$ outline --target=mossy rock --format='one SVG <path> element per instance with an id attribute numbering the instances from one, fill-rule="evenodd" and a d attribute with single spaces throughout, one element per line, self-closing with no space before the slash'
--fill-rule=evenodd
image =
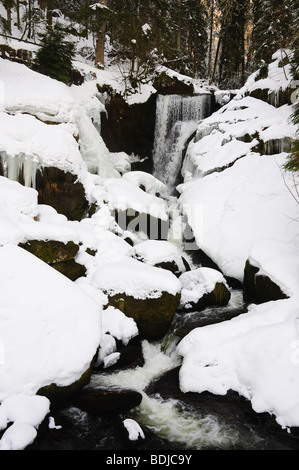
<path id="1" fill-rule="evenodd" d="M 89 383 L 93 367 L 96 360 L 97 353 L 92 360 L 90 366 L 82 375 L 78 380 L 66 386 L 58 386 L 56 383 L 52 383 L 39 389 L 36 394 L 39 395 L 46 396 L 50 400 L 52 408 L 62 408 L 72 400 L 79 392 L 79 391 Z"/>
<path id="2" fill-rule="evenodd" d="M 160 339 L 165 335 L 169 328 L 180 301 L 180 293 L 173 295 L 167 292 L 162 292 L 160 297 L 156 298 L 139 299 L 123 294 L 118 294 L 109 297 L 109 304 L 122 311 L 125 315 L 134 319 L 137 325 L 139 332 L 139 336 L 144 339 L 154 340 L 155 339 Z"/>
<path id="3" fill-rule="evenodd" d="M 245 265 L 244 273 L 243 290 L 243 297 L 246 302 L 252 302 L 258 304 L 265 302 L 282 299 L 288 298 L 286 294 L 282 292 L 279 286 L 266 275 L 259 274 L 259 268 L 252 265 L 248 259 Z"/>
<path id="4" fill-rule="evenodd" d="M 255 89 L 250 92 L 250 96 L 263 101 L 267 103 L 269 102 L 269 89 L 265 88 L 265 89 L 256 88 L 258 89 Z"/>
<path id="5" fill-rule="evenodd" d="M 208 307 L 217 306 L 226 306 L 231 298 L 231 294 L 228 288 L 224 284 L 220 282 L 221 283 L 216 283 L 214 289 L 209 293 L 204 294 L 202 297 L 195 302 L 188 302 L 186 305 L 180 306 L 180 311 L 199 311 L 203 310 Z"/>
<path id="6" fill-rule="evenodd" d="M 79 245 L 71 241 L 66 243 L 60 241 L 52 240 L 31 240 L 27 242 L 19 245 L 19 246 L 37 257 L 48 264 L 51 264 L 65 262 L 74 259 L 79 250 Z"/>
<path id="7" fill-rule="evenodd" d="M 71 280 L 74 281 L 81 277 L 85 276 L 86 272 L 86 267 L 78 263 L 74 260 L 70 260 L 66 261 L 52 264 L 51 266 L 56 270 Z"/>

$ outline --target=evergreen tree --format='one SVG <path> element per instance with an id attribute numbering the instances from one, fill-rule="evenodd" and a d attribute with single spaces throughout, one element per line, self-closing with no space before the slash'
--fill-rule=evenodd
<path id="1" fill-rule="evenodd" d="M 231 87 L 237 87 L 242 85 L 244 81 L 245 65 L 245 30 L 248 19 L 249 4 L 248 0 L 218 0 L 219 8 L 221 12 L 221 26 L 218 45 L 219 62 L 218 81 L 222 86 Z"/>
<path id="2" fill-rule="evenodd" d="M 41 41 L 41 46 L 37 53 L 37 57 L 40 68 L 40 72 L 51 77 L 67 84 L 70 82 L 72 66 L 72 61 L 74 56 L 75 50 L 74 44 L 65 39 L 65 33 L 58 23 L 53 28 L 49 28 L 44 34 L 40 35 Z"/>
<path id="3" fill-rule="evenodd" d="M 2 0 L 1 2 L 4 7 L 6 10 L 6 18 L 0 16 L 0 26 L 3 32 L 7 34 L 11 34 L 12 30 L 11 28 L 12 26 L 11 21 L 12 23 L 12 10 L 15 6 L 15 0 Z"/>
<path id="4" fill-rule="evenodd" d="M 299 85 L 298 87 L 299 81 L 299 0 L 295 0 L 291 3 L 293 15 L 293 19 L 292 24 L 290 29 L 292 54 L 291 63 L 292 76 L 295 85 L 297 89 L 295 90 L 293 95 L 296 100 L 294 104 L 294 111 L 292 115 L 292 121 L 297 127 L 297 135 L 298 137 L 293 143 L 290 155 L 289 154 L 287 165 L 286 163 L 285 168 L 292 171 L 299 172 Z"/>
<path id="5" fill-rule="evenodd" d="M 293 15 L 291 4 L 290 0 L 253 0 L 253 26 L 251 38 L 250 53 L 250 69 L 254 70 L 265 62 L 270 63 L 273 53 L 280 48 L 289 47 Z"/>

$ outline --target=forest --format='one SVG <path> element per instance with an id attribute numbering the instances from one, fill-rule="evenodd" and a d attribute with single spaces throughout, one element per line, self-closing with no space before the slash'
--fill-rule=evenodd
<path id="1" fill-rule="evenodd" d="M 103 0 L 97 3 L 89 0 L 30 0 L 26 1 L 14 0 L 1 0 L 7 14 L 1 17 L 2 33 L 11 36 L 13 26 L 17 27 L 19 38 L 38 43 L 41 26 L 46 29 L 53 25 L 53 18 L 63 17 L 69 19 L 64 32 L 79 38 L 93 37 L 94 48 L 81 51 L 100 68 L 105 66 L 104 50 L 108 51 L 109 59 L 120 66 L 125 62 L 131 64 L 127 73 L 133 86 L 148 79 L 158 63 L 162 64 L 176 71 L 192 77 L 200 77 L 223 88 L 237 88 L 243 85 L 250 73 L 256 69 L 265 67 L 277 49 L 289 48 L 294 49 L 298 48 L 298 1 L 294 0 L 200 0 Z M 12 11 L 16 12 L 17 24 L 12 26 Z"/>
<path id="2" fill-rule="evenodd" d="M 106 450 L 111 464 L 111 451 L 155 451 L 153 455 L 208 450 L 299 450 L 299 229 L 299 51 L 297 0 L 0 0 L 0 450 Z"/>

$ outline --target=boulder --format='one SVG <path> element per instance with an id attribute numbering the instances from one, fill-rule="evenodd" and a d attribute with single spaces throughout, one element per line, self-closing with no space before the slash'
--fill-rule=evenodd
<path id="1" fill-rule="evenodd" d="M 126 412 L 138 406 L 142 400 L 142 394 L 134 390 L 125 389 L 117 389 L 113 388 L 109 389 L 89 386 L 85 388 L 79 393 L 74 401 L 74 405 L 83 410 L 93 415 L 100 416 L 109 414 L 122 413 Z"/>
<path id="2" fill-rule="evenodd" d="M 174 315 L 179 305 L 180 299 L 180 294 L 173 295 L 167 292 L 162 292 L 160 296 L 156 298 L 151 298 L 139 299 L 129 295 L 123 294 L 117 294 L 109 297 L 109 304 L 119 309 L 125 313 L 125 315 L 134 319 L 138 327 L 140 338 L 151 340 L 161 339 L 167 332 L 171 324 Z"/>
<path id="3" fill-rule="evenodd" d="M 243 292 L 243 297 L 246 302 L 252 302 L 258 304 L 274 300 L 284 299 L 289 298 L 274 281 L 268 276 L 264 274 L 260 273 L 260 268 L 252 265 L 248 259 L 245 265 L 244 271 Z"/>
<path id="4" fill-rule="evenodd" d="M 192 311 L 200 311 L 209 306 L 223 306 L 227 305 L 230 299 L 231 295 L 226 282 L 221 272 L 211 268 L 205 268 L 201 267 L 182 274 L 179 278 L 182 284 L 181 298 L 180 303 L 179 310 Z"/>
<path id="5" fill-rule="evenodd" d="M 186 94 L 188 95 L 194 93 L 194 88 L 192 83 L 188 83 L 178 79 L 175 75 L 173 76 L 168 75 L 166 72 L 163 72 L 157 76 L 154 81 L 153 85 L 157 92 L 163 94 Z"/>
<path id="6" fill-rule="evenodd" d="M 42 170 L 38 170 L 36 174 L 36 189 L 38 192 L 38 203 L 52 206 L 57 212 L 66 216 L 70 220 L 81 220 L 89 205 L 85 194 L 85 190 L 81 182 L 78 181 L 78 176 L 54 167 L 44 167 Z"/>
<path id="7" fill-rule="evenodd" d="M 75 261 L 75 257 L 79 250 L 79 245 L 71 241 L 66 243 L 55 240 L 31 240 L 21 244 L 19 246 L 27 251 L 28 251 L 73 281 L 85 275 L 86 269 L 84 266 Z"/>

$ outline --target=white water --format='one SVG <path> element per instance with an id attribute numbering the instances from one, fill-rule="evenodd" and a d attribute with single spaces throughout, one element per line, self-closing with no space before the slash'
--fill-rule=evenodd
<path id="1" fill-rule="evenodd" d="M 206 117 L 210 114 L 210 106 L 211 100 L 210 95 L 206 94 L 200 95 L 192 95 L 188 96 L 182 95 L 158 95 L 157 99 L 154 150 L 153 151 L 154 176 L 167 185 L 170 193 L 173 192 L 182 162 L 183 151 L 188 140 L 197 129 L 198 122 Z"/>
<path id="2" fill-rule="evenodd" d="M 90 385 L 96 387 L 113 387 L 136 390 L 142 394 L 143 398 L 140 406 L 134 409 L 131 415 L 141 426 L 145 426 L 164 439 L 184 448 L 199 449 L 211 447 L 220 448 L 225 448 L 233 445 L 238 440 L 237 431 L 231 427 L 219 422 L 218 418 L 210 414 L 194 415 L 194 410 L 189 410 L 181 401 L 174 399 L 163 400 L 160 396 L 149 396 L 143 391 L 152 381 L 158 378 L 164 373 L 180 365 L 181 361 L 174 348 L 170 355 L 163 352 L 160 343 L 151 343 L 143 341 L 144 366 L 112 373 L 106 373 L 92 376 Z"/>

